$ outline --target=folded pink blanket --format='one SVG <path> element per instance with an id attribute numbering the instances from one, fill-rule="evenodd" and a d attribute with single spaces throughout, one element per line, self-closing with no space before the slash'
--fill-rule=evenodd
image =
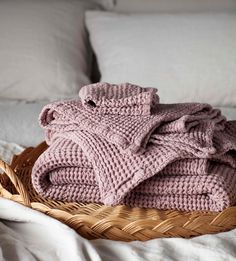
<path id="1" fill-rule="evenodd" d="M 226 120 L 218 110 L 214 110 L 210 105 L 197 103 L 185 104 L 157 104 L 158 96 L 154 93 L 153 89 L 141 92 L 141 89 L 147 90 L 136 85 L 137 90 L 134 97 L 140 93 L 142 94 L 151 93 L 152 100 L 143 99 L 136 100 L 136 102 L 133 106 L 133 110 L 127 110 L 131 113 L 127 115 L 122 111 L 127 104 L 132 104 L 132 98 L 130 88 L 133 92 L 135 86 L 130 84 L 116 85 L 110 85 L 107 83 L 99 83 L 104 86 L 103 93 L 103 97 L 109 97 L 107 102 L 101 102 L 96 110 L 91 109 L 95 105 L 100 94 L 101 85 L 98 89 L 98 96 L 94 94 L 97 84 L 83 87 L 80 92 L 81 100 L 77 100 L 66 102 L 56 102 L 45 107 L 40 116 L 40 122 L 43 128 L 48 129 L 46 136 L 47 140 L 57 131 L 65 132 L 70 130 L 79 129 L 88 130 L 100 136 L 110 142 L 117 145 L 124 150 L 135 153 L 141 150 L 145 149 L 147 143 L 152 132 L 163 123 L 167 123 L 179 119 L 176 123 L 169 125 L 170 131 L 186 131 L 194 125 L 198 124 L 199 119 L 204 120 L 213 119 L 209 124 L 216 124 Z M 102 106 L 100 106 L 102 103 L 109 110 L 108 104 L 114 102 L 119 101 L 118 111 L 110 109 L 110 114 L 98 112 Z M 134 108 L 142 106 L 145 100 L 146 106 L 150 106 L 150 114 L 145 110 L 140 109 L 140 115 Z M 110 99 L 110 93 L 116 94 L 117 89 L 123 90 L 118 99 Z M 90 98 L 93 106 L 85 105 Z M 217 128 L 222 128 L 223 126 L 218 124 Z M 212 125 L 211 129 L 215 128 Z M 120 98 L 122 94 L 124 97 Z M 129 102 L 127 101 L 128 96 Z"/>
<path id="2" fill-rule="evenodd" d="M 66 201 L 99 202 L 110 205 L 121 204 L 143 207 L 154 207 L 162 209 L 201 210 L 221 210 L 236 203 L 236 170 L 236 122 L 227 122 L 219 111 L 206 104 L 158 104 L 158 98 L 152 89 L 143 89 L 129 84 L 125 84 L 121 87 L 116 85 L 100 84 L 96 94 L 96 86 L 91 85 L 82 89 L 80 94 L 81 100 L 54 103 L 45 107 L 40 116 L 40 122 L 46 132 L 46 139 L 50 146 L 38 159 L 33 169 L 32 180 L 35 189 L 43 196 Z M 140 98 L 136 99 L 137 95 L 150 93 Z"/>
<path id="3" fill-rule="evenodd" d="M 105 114 L 134 115 L 151 115 L 151 110 L 155 105 L 159 103 L 159 98 L 156 93 L 158 89 L 150 88 L 142 88 L 138 86 L 134 85 L 128 83 L 119 85 L 104 83 L 98 83 L 94 84 L 88 85 L 81 89 L 79 95 L 83 103 L 87 110 L 96 114 Z"/>

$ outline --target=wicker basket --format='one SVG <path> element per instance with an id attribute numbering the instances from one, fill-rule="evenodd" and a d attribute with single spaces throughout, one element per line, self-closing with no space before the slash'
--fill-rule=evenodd
<path id="1" fill-rule="evenodd" d="M 125 241 L 139 240 L 143 241 L 156 238 L 165 237 L 183 237 L 187 238 L 209 233 L 215 233 L 229 230 L 236 227 L 236 206 L 227 209 L 219 213 L 215 212 L 191 212 L 169 211 L 163 211 L 152 209 L 131 208 L 124 206 L 109 207 L 97 204 L 71 203 L 50 200 L 40 197 L 35 191 L 32 186 L 30 177 L 33 164 L 41 153 L 47 148 L 47 144 L 43 143 L 35 148 L 27 148 L 23 153 L 18 156 L 14 156 L 11 166 L 0 160 L 0 168 L 6 173 L 0 176 L 0 196 L 7 198 L 44 213 L 52 217 L 57 219 L 71 227 L 84 237 L 89 239 L 102 238 Z"/>

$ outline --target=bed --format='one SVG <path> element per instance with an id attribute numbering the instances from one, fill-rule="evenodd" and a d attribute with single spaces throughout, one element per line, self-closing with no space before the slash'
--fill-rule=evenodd
<path id="1" fill-rule="evenodd" d="M 26 147 L 35 146 L 44 140 L 44 134 L 38 123 L 38 116 L 44 105 L 52 101 L 76 98 L 81 87 L 89 83 L 99 81 L 116 83 L 131 82 L 147 87 L 157 87 L 162 102 L 170 103 L 181 102 L 200 102 L 209 103 L 221 110 L 228 120 L 236 120 L 236 52 L 235 48 L 236 34 L 236 4 L 234 0 L 211 0 L 207 1 L 183 0 L 172 1 L 154 0 L 143 1 L 139 0 L 124 1 L 100 0 L 52 0 L 44 1 L 34 0 L 0 1 L 0 123 L 0 157 L 9 163 L 13 154 L 19 153 Z M 68 227 L 49 217 L 0 197 L 0 259 L 5 260 L 152 260 L 236 260 L 236 230 L 214 235 L 207 235 L 188 240 L 178 238 L 150 240 L 144 243 L 138 242 L 127 243 L 104 240 L 89 241 L 81 237 Z"/>
<path id="2" fill-rule="evenodd" d="M 235 259 L 236 254 L 235 250 L 236 244 L 236 229 L 226 232 L 213 235 L 207 235 L 196 237 L 192 239 L 172 238 L 155 239 L 144 242 L 135 241 L 130 243 L 101 239 L 90 241 L 82 237 L 69 227 L 56 220 L 37 211 L 30 209 L 15 202 L 0 197 L 0 256 L 2 260 L 63 260 L 67 259 L 72 261 L 83 260 L 99 261 L 102 260 L 108 261 L 113 260 L 132 260 L 136 261 L 145 260 L 182 260 L 209 260 L 213 259 L 217 261 L 225 260 L 230 261 Z M 13 154 L 20 153 L 24 148 L 14 143 L 0 141 L 0 157 L 10 163 Z"/>
<path id="3" fill-rule="evenodd" d="M 220 261 L 224 260 L 231 261 L 235 260 L 236 230 L 215 235 L 200 236 L 190 240 L 178 238 L 152 240 L 145 242 L 139 242 L 137 241 L 129 243 L 105 240 L 100 240 L 89 241 L 81 237 L 68 227 L 54 219 L 52 219 L 45 215 L 4 199 L 0 199 L 0 216 L 1 220 L 0 225 L 0 257 L 4 260 L 67 260 L 76 261 L 81 260 L 85 261 L 89 260 L 93 261 L 132 260 L 136 261 L 145 260 L 175 260 L 179 261 L 184 260 L 213 260 Z"/>

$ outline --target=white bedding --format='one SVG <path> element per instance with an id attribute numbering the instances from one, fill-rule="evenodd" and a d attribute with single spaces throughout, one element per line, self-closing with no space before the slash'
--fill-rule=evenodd
<path id="1" fill-rule="evenodd" d="M 19 145 L 14 143 L 10 143 L 5 141 L 0 140 L 0 159 L 8 163 L 10 163 L 13 155 L 18 154 L 22 152 L 24 148 L 23 147 Z"/>
<path id="2" fill-rule="evenodd" d="M 0 140 L 17 143 L 27 147 L 30 146 L 34 146 L 38 144 L 44 140 L 43 133 L 42 129 L 38 126 L 38 116 L 42 108 L 47 102 L 27 103 L 25 102 L 0 100 L 0 122 L 1 126 L 0 131 Z"/>
<path id="3" fill-rule="evenodd" d="M 129 243 L 104 240 L 99 240 L 89 241 L 81 237 L 68 227 L 61 223 L 45 215 L 22 206 L 11 201 L 0 198 L 0 260 L 15 261 L 22 260 L 26 261 L 33 260 L 57 261 L 62 260 L 77 261 L 81 260 L 86 261 L 137 261 L 148 260 L 146 261 L 160 260 L 171 261 L 196 260 L 207 261 L 211 260 L 218 261 L 236 261 L 236 229 L 231 231 L 214 235 L 207 235 L 193 238 L 189 240 L 180 238 L 162 239 L 157 239 L 144 242 L 136 242 Z"/>
<path id="4" fill-rule="evenodd" d="M 236 108 L 228 108 L 224 107 L 226 108 L 220 108 L 222 112 L 222 114 L 226 116 L 228 120 L 236 120 Z"/>
<path id="5" fill-rule="evenodd" d="M 135 84 L 157 88 L 162 103 L 197 102 L 210 103 L 215 106 L 236 107 L 236 51 L 235 47 L 236 37 L 236 17 L 235 12 L 209 13 L 184 13 L 172 14 L 168 13 L 138 14 L 119 14 L 110 12 L 94 11 L 87 11 L 85 20 L 88 30 L 91 43 L 97 58 L 98 65 L 101 75 L 101 81 L 116 83 L 129 82 Z"/>
<path id="6" fill-rule="evenodd" d="M 173 261 L 193 260 L 206 261 L 212 260 L 217 261 L 231 261 L 236 260 L 236 229 L 229 232 L 221 233 L 214 235 L 207 235 L 193 238 L 189 240 L 180 238 L 162 239 L 157 239 L 144 242 L 135 242 L 129 243 L 104 240 L 99 240 L 89 241 L 81 237 L 68 227 L 60 222 L 41 213 L 25 207 L 12 201 L 4 199 L 0 197 L 0 260 L 7 261 L 25 261 L 38 260 L 62 261 L 66 260 L 73 261 L 102 261 L 100 260 L 109 261 L 140 261 L 144 260 L 151 261 L 156 260 Z M 4 157 L 5 160 L 9 161 L 13 153 L 20 152 L 23 148 L 15 144 L 9 144 L 0 140 L 0 158 Z"/>

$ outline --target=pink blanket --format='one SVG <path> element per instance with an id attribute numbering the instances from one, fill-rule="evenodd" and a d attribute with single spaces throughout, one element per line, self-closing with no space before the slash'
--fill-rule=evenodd
<path id="1" fill-rule="evenodd" d="M 158 104 L 159 99 L 155 89 L 138 87 L 130 84 L 112 85 L 105 83 L 100 83 L 83 87 L 80 92 L 80 100 L 53 103 L 45 107 L 40 116 L 40 122 L 46 133 L 46 140 L 50 146 L 38 159 L 33 169 L 32 180 L 34 187 L 41 195 L 55 199 L 68 201 L 99 202 L 110 205 L 123 204 L 142 207 L 153 207 L 161 209 L 200 210 L 209 210 L 218 211 L 236 203 L 236 152 L 236 122 L 227 122 L 220 112 L 207 104 Z"/>

